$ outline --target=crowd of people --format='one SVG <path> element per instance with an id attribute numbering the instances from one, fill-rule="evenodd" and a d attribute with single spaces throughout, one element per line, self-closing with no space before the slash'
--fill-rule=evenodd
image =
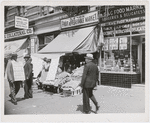
<path id="1" fill-rule="evenodd" d="M 84 68 L 81 83 L 79 86 L 81 86 L 83 94 L 83 109 L 84 113 L 89 114 L 90 112 L 90 103 L 89 99 L 91 99 L 95 105 L 96 107 L 96 112 L 98 111 L 100 106 L 99 106 L 97 101 L 94 95 L 93 94 L 93 90 L 96 86 L 96 84 L 99 80 L 99 73 L 98 68 L 95 62 L 92 54 L 87 54 L 85 58 L 85 62 L 80 63 L 80 65 L 78 66 L 84 65 Z M 18 105 L 17 104 L 16 96 L 22 84 L 22 82 L 21 80 L 17 81 L 15 79 L 14 73 L 15 69 L 13 69 L 13 62 L 17 62 L 17 55 L 18 54 L 14 53 L 10 55 L 10 59 L 8 61 L 6 69 L 7 80 L 8 80 L 10 88 L 10 97 L 13 104 L 14 102 L 14 105 Z M 26 54 L 24 57 L 25 63 L 23 67 L 24 68 L 24 72 L 25 80 L 23 81 L 24 83 L 24 99 L 33 98 L 33 93 L 32 89 L 33 81 L 33 67 L 32 60 L 30 56 L 31 55 Z M 50 67 L 51 60 L 45 57 L 43 60 L 42 69 L 37 78 L 39 78 L 40 83 L 41 82 L 45 81 Z M 67 59 L 64 65 L 61 65 L 59 63 L 58 67 L 57 72 L 61 73 L 63 71 L 67 71 L 65 72 L 71 73 L 74 68 L 72 67 L 76 67 L 75 65 L 71 65 L 68 60 Z M 63 66 L 63 68 L 61 67 Z"/>

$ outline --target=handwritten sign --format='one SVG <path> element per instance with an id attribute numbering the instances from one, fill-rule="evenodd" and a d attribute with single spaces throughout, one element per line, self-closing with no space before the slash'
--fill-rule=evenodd
<path id="1" fill-rule="evenodd" d="M 14 80 L 17 81 L 24 81 L 25 80 L 25 76 L 24 72 L 23 63 L 21 62 L 12 61 L 12 63 L 14 74 Z"/>
<path id="2" fill-rule="evenodd" d="M 58 66 L 59 60 L 60 57 L 56 57 L 58 58 L 51 59 L 51 62 L 49 70 L 47 75 L 46 80 L 55 80 L 55 78 Z"/>
<path id="3" fill-rule="evenodd" d="M 120 50 L 124 50 L 127 49 L 127 37 L 122 37 L 124 38 L 120 38 L 119 43 L 119 48 Z"/>

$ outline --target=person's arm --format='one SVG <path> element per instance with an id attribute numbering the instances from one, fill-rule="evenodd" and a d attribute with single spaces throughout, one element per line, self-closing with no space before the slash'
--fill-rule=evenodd
<path id="1" fill-rule="evenodd" d="M 14 75 L 12 63 L 10 62 L 8 62 L 7 67 L 7 78 L 9 82 L 13 83 L 14 81 L 14 76 L 13 73 Z"/>
<path id="2" fill-rule="evenodd" d="M 27 74 L 27 79 L 29 79 L 32 73 L 32 67 L 28 62 L 27 67 L 27 71 L 28 69 Z"/>
<path id="3" fill-rule="evenodd" d="M 84 68 L 82 78 L 80 86 L 83 87 L 83 85 L 84 85 L 87 74 L 88 70 L 88 68 L 85 64 Z"/>

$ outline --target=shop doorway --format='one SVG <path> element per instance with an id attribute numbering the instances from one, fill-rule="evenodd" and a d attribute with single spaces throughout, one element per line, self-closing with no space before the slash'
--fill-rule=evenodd
<path id="1" fill-rule="evenodd" d="M 142 83 L 145 83 L 145 42 L 143 43 L 142 41 Z"/>

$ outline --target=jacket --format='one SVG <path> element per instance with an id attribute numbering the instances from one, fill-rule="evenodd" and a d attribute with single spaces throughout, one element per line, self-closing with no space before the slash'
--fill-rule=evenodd
<path id="1" fill-rule="evenodd" d="M 7 68 L 6 72 L 7 70 L 7 78 L 9 82 L 14 82 L 14 73 L 13 69 L 12 62 L 13 61 L 9 60 L 7 66 L 6 70 Z"/>
<path id="2" fill-rule="evenodd" d="M 31 78 L 32 78 L 32 66 L 30 62 L 28 61 L 27 61 L 24 66 L 25 79 L 27 80 Z"/>
<path id="3" fill-rule="evenodd" d="M 84 88 L 94 88 L 96 85 L 97 80 L 98 82 L 98 77 L 99 73 L 98 72 L 98 68 L 96 64 L 92 62 L 87 63 L 84 67 L 83 73 L 82 77 L 81 84 L 80 86 Z"/>

